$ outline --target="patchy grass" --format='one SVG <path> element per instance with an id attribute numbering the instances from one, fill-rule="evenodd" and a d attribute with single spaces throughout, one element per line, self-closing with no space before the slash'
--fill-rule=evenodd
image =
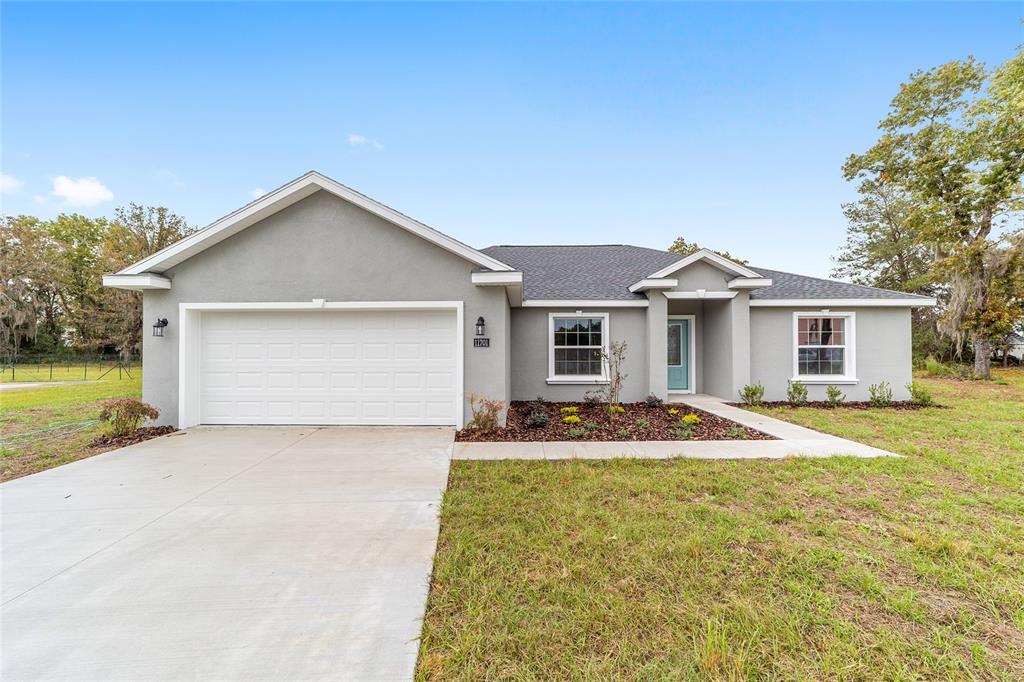
<path id="1" fill-rule="evenodd" d="M 19 383 L 82 381 L 105 380 L 129 380 L 128 374 L 134 375 L 142 371 L 138 364 L 130 365 L 119 374 L 115 361 L 108 361 L 93 363 L 19 363 L 12 366 L 0 366 L 0 384 Z"/>
<path id="2" fill-rule="evenodd" d="M 100 410 L 98 402 L 104 399 L 121 396 L 139 397 L 141 393 L 141 372 L 133 371 L 134 378 L 118 380 L 116 372 L 101 381 L 34 388 L 22 388 L 0 391 L 0 439 L 9 444 L 0 445 L 0 481 L 23 476 L 97 454 L 109 448 L 90 448 L 88 444 L 104 432 L 101 424 L 70 424 L 96 418 Z M 21 434 L 48 429 L 67 423 L 66 428 L 14 438 Z"/>
<path id="3" fill-rule="evenodd" d="M 977 679 L 1024 679 L 1024 372 L 999 372 L 1005 385 L 920 378 L 946 407 L 913 411 L 772 409 L 775 416 L 908 455 L 905 459 L 796 459 L 777 461 L 522 461 L 454 462 L 442 512 L 442 527 L 416 675 L 421 680 L 484 679 Z"/>

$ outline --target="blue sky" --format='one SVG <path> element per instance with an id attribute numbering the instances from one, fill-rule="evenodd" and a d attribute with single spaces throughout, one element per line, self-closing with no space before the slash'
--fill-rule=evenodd
<path id="1" fill-rule="evenodd" d="M 891 96 L 912 71 L 971 54 L 993 65 L 1007 59 L 1024 39 L 1020 4 L 438 4 L 2 4 L 2 210 L 49 217 L 65 210 L 103 216 L 127 201 L 165 205 L 201 226 L 309 169 L 316 169 L 476 247 L 500 243 L 630 243 L 664 249 L 677 234 L 775 268 L 825 276 L 845 234 L 840 204 L 855 197 L 839 170 L 846 155 L 870 147 Z"/>

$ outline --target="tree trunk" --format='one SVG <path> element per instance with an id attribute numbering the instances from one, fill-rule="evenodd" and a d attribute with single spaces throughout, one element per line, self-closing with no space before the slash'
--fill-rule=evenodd
<path id="1" fill-rule="evenodd" d="M 991 379 L 991 364 L 992 344 L 990 340 L 976 336 L 973 343 L 975 356 L 973 375 L 975 379 L 983 379 L 987 380 Z"/>

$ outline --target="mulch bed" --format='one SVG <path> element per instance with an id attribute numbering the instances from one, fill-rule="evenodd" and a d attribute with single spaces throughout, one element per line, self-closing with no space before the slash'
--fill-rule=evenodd
<path id="1" fill-rule="evenodd" d="M 810 401 L 801 407 L 807 407 L 821 409 L 830 409 L 847 408 L 856 410 L 879 409 L 884 409 L 900 411 L 910 411 L 932 407 L 944 407 L 938 404 L 924 405 L 907 401 L 893 401 L 890 405 L 883 407 L 877 407 L 866 401 L 850 401 L 835 405 L 825 401 Z M 793 408 L 798 407 L 786 401 L 764 401 L 758 406 L 769 408 Z M 740 408 L 746 408 L 751 407 L 744 403 L 727 403 Z"/>
<path id="2" fill-rule="evenodd" d="M 175 432 L 177 429 L 172 426 L 160 426 L 158 427 L 142 427 L 132 435 L 118 437 L 106 435 L 93 440 L 88 447 L 102 447 L 112 449 L 120 448 L 130 445 Z"/>
<path id="3" fill-rule="evenodd" d="M 680 440 L 774 440 L 775 438 L 759 431 L 741 426 L 734 422 L 685 405 L 649 406 L 645 403 L 626 403 L 621 406 L 626 410 L 610 420 L 606 405 L 594 405 L 570 402 L 513 401 L 509 408 L 506 427 L 487 431 L 464 429 L 456 434 L 456 441 L 493 442 L 583 441 L 655 441 Z M 692 412 L 701 418 L 689 438 L 681 438 L 671 432 L 680 418 Z M 561 420 L 567 415 L 560 412 L 560 407 L 578 407 L 579 424 L 566 424 Z M 546 426 L 530 426 L 529 415 L 542 410 L 549 417 Z M 569 437 L 570 428 L 583 429 L 585 434 L 576 438 Z M 641 420 L 648 421 L 650 428 L 640 428 L 636 423 Z M 734 429 L 742 429 L 743 438 L 729 432 Z M 678 414 L 669 414 L 669 408 L 679 409 Z M 584 428 L 587 423 L 597 426 L 590 429 Z M 617 434 L 622 429 L 628 431 L 626 435 Z"/>

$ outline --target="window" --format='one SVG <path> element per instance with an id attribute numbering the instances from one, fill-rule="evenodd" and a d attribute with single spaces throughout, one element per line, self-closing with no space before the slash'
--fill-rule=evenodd
<path id="1" fill-rule="evenodd" d="M 551 313 L 549 317 L 549 382 L 580 383 L 592 383 L 605 380 L 606 376 L 604 360 L 602 354 L 607 348 L 608 314 L 563 314 Z"/>
<path id="2" fill-rule="evenodd" d="M 794 313 L 795 344 L 794 375 L 795 380 L 817 379 L 825 382 L 829 380 L 842 380 L 855 381 L 853 348 L 854 320 L 853 313 L 830 313 L 826 314 L 804 313 Z"/>

